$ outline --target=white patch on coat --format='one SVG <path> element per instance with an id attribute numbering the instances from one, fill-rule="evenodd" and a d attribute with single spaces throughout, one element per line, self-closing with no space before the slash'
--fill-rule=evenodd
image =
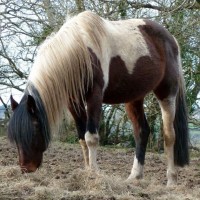
<path id="1" fill-rule="evenodd" d="M 129 19 L 131 20 L 115 21 L 110 21 L 104 20 L 105 24 L 106 37 L 101 38 L 101 52 L 95 48 L 95 44 L 91 43 L 89 38 L 85 38 L 86 40 L 86 44 L 93 50 L 97 57 L 100 61 L 103 73 L 104 79 L 104 91 L 108 85 L 109 79 L 109 66 L 110 62 L 113 57 L 120 56 L 123 61 L 124 61 L 127 68 L 129 74 L 133 73 L 135 65 L 138 59 L 143 56 L 150 56 L 150 51 L 149 53 L 148 47 L 144 38 L 138 27 L 140 25 L 145 25 L 145 21 L 141 19 Z"/>
<path id="2" fill-rule="evenodd" d="M 120 56 L 123 61 L 124 61 L 128 71 L 131 75 L 133 73 L 135 65 L 138 59 L 143 56 L 150 56 L 150 53 L 144 37 L 140 31 L 138 26 L 147 24 L 141 19 L 131 19 L 129 20 L 112 22 L 106 21 L 106 26 L 109 33 L 109 42 L 110 48 L 112 51 L 110 57 L 111 58 L 116 56 Z"/>
<path id="3" fill-rule="evenodd" d="M 88 130 L 85 135 L 85 140 L 89 150 L 89 165 L 90 169 L 93 169 L 98 170 L 97 161 L 97 149 L 99 142 L 99 136 L 96 132 L 96 134 L 91 134 Z"/>
<path id="4" fill-rule="evenodd" d="M 136 156 L 134 158 L 133 166 L 131 172 L 131 173 L 128 178 L 128 182 L 130 180 L 138 179 L 141 179 L 143 176 L 143 165 L 140 164 Z"/>

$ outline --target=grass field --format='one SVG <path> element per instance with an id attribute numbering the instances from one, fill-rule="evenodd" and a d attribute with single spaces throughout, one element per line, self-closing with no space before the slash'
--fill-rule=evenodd
<path id="1" fill-rule="evenodd" d="M 190 166 L 178 170 L 179 178 L 177 187 L 166 187 L 166 160 L 164 154 L 147 153 L 144 178 L 145 179 L 129 183 L 125 181 L 129 174 L 132 164 L 134 151 L 131 149 L 99 148 L 98 155 L 98 163 L 101 171 L 97 173 L 85 170 L 84 167 L 81 150 L 78 144 L 69 144 L 57 142 L 53 142 L 45 154 L 42 167 L 34 173 L 30 174 L 21 174 L 19 167 L 16 149 L 8 143 L 6 137 L 0 137 L 0 200 L 55 200 L 128 200 L 134 199 L 138 200 L 143 199 L 158 199 L 167 200 L 171 199 L 178 200 L 189 200 L 200 199 L 200 155 L 192 151 L 192 157 Z"/>

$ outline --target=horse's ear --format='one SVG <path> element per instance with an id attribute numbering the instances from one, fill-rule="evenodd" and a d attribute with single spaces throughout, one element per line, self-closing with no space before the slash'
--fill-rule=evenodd
<path id="1" fill-rule="evenodd" d="M 11 107 L 13 112 L 16 108 L 17 108 L 19 104 L 15 101 L 12 95 L 10 97 Z"/>
<path id="2" fill-rule="evenodd" d="M 30 95 L 28 95 L 27 100 L 27 109 L 30 114 L 35 114 L 36 112 L 36 104 L 34 98 Z"/>

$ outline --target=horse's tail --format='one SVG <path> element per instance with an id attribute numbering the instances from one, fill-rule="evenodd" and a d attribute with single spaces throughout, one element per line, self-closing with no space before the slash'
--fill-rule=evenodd
<path id="1" fill-rule="evenodd" d="M 177 95 L 176 104 L 176 111 L 174 123 L 175 135 L 174 157 L 174 161 L 177 166 L 181 166 L 182 167 L 188 164 L 189 164 L 189 136 L 188 123 L 187 112 L 185 94 L 185 86 L 182 71 L 181 59 L 180 54 L 180 50 L 179 52 L 178 59 L 180 76 L 179 81 L 179 90 Z"/>

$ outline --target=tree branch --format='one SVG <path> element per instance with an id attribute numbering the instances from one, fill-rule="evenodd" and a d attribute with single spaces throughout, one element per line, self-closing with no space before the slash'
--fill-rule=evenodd
<path id="1" fill-rule="evenodd" d="M 168 7 L 163 5 L 161 6 L 157 6 L 150 3 L 141 3 L 137 1 L 133 1 L 127 0 L 127 4 L 131 6 L 131 7 L 136 9 L 145 8 L 152 9 L 164 12 L 174 12 L 183 9 L 200 9 L 200 4 L 195 0 L 191 1 L 189 0 L 185 0 L 179 5 L 174 6 L 170 6 Z M 116 1 L 110 0 L 101 0 L 102 2 L 107 3 L 116 3 Z"/>
<path id="2" fill-rule="evenodd" d="M 1 101 L 3 105 L 6 110 L 5 114 L 6 114 L 8 118 L 10 118 L 9 109 L 7 105 L 3 100 L 1 96 L 0 97 L 0 101 Z"/>

